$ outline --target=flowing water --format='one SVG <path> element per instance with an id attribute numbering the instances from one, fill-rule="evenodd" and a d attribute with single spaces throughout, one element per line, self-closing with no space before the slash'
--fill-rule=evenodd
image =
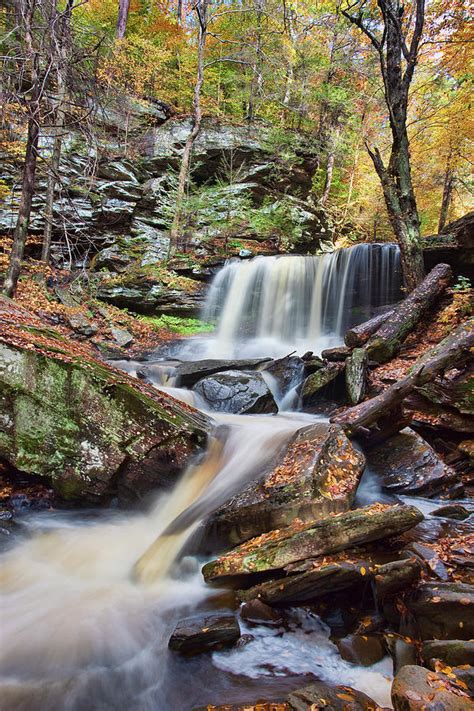
<path id="1" fill-rule="evenodd" d="M 367 692 L 383 706 L 389 705 L 389 663 L 383 662 L 370 669 L 360 669 L 342 660 L 329 638 L 329 630 L 316 615 L 300 609 L 290 613 L 289 630 L 252 627 L 253 640 L 243 647 L 190 660 L 181 660 L 166 650 L 169 636 L 177 620 L 195 612 L 226 606 L 221 594 L 204 586 L 200 570 L 203 561 L 196 554 L 203 520 L 268 465 L 295 431 L 318 418 L 309 414 L 282 411 L 277 415 L 241 416 L 211 413 L 217 424 L 206 453 L 186 471 L 172 492 L 160 495 L 147 513 L 108 511 L 49 512 L 24 518 L 21 537 L 2 555 L 1 598 L 0 706 L 7 711 L 125 709 L 140 711 L 186 711 L 202 704 L 250 701 L 258 697 L 277 698 L 314 676 L 335 683 L 351 684 Z M 345 326 L 370 314 L 371 309 L 398 299 L 399 281 L 391 275 L 398 265 L 396 251 L 391 248 L 352 249 L 329 257 L 259 258 L 247 263 L 229 263 L 218 274 L 210 290 L 206 313 L 219 323 L 212 343 L 220 355 L 255 352 L 269 344 L 282 353 L 325 339 L 338 341 Z M 170 366 L 164 366 L 165 377 L 156 376 L 157 386 L 200 407 L 192 393 L 169 386 Z M 377 279 L 370 277 L 373 259 L 378 259 Z M 137 364 L 127 363 L 128 371 L 135 375 Z M 290 401 L 285 393 L 279 393 L 280 404 Z"/>
<path id="2" fill-rule="evenodd" d="M 399 300 L 401 296 L 401 272 L 398 246 L 391 244 L 364 244 L 318 256 L 290 256 L 258 257 L 249 261 L 231 260 L 216 275 L 210 287 L 202 315 L 202 321 L 216 324 L 215 334 L 211 338 L 200 342 L 203 356 L 223 358 L 271 356 L 279 357 L 295 349 L 302 353 L 307 350 L 319 351 L 340 343 L 347 328 L 370 318 L 374 312 Z"/>

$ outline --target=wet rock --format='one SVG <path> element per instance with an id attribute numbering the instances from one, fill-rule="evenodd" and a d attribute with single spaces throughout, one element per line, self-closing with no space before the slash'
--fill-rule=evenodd
<path id="1" fill-rule="evenodd" d="M 347 560 L 345 555 L 336 555 L 319 559 L 308 559 L 300 566 L 290 566 L 286 569 L 288 575 L 258 584 L 246 590 L 242 590 L 238 592 L 239 599 L 247 601 L 259 599 L 270 605 L 288 605 L 308 603 L 313 602 L 321 597 L 354 587 L 373 578 L 370 560 L 355 556 L 356 560 Z M 297 572 L 300 568 L 304 572 Z"/>
<path id="2" fill-rule="evenodd" d="M 307 377 L 302 386 L 300 394 L 302 406 L 307 407 L 313 405 L 318 397 L 325 388 L 336 379 L 339 374 L 344 370 L 344 363 L 328 363 Z"/>
<path id="3" fill-rule="evenodd" d="M 348 635 L 347 637 L 334 641 L 343 660 L 362 666 L 370 666 L 381 660 L 385 655 L 385 651 L 381 640 L 378 636 L 372 635 Z"/>
<path id="4" fill-rule="evenodd" d="M 403 638 L 397 635 L 390 633 L 383 636 L 386 647 L 392 658 L 393 662 L 393 672 L 395 676 L 403 666 L 415 664 L 418 660 L 417 655 L 417 649 L 414 642 L 411 641 L 407 638 Z"/>
<path id="5" fill-rule="evenodd" d="M 431 577 L 435 577 L 440 580 L 445 581 L 449 580 L 449 574 L 446 567 L 439 557 L 436 551 L 428 545 L 416 542 L 415 542 L 408 545 L 405 550 L 410 554 L 414 554 L 422 564 L 425 570 Z"/>
<path id="6" fill-rule="evenodd" d="M 272 394 L 260 372 L 231 371 L 225 371 L 202 379 L 197 382 L 193 389 L 209 406 L 211 410 L 240 414 L 260 413 L 269 414 L 279 412 Z"/>
<path id="7" fill-rule="evenodd" d="M 416 620 L 416 627 L 423 640 L 436 639 L 446 640 L 453 639 L 465 640 L 474 638 L 474 586 L 461 583 L 441 582 L 437 583 L 422 583 L 417 590 L 408 597 L 406 601 L 408 608 Z"/>
<path id="8" fill-rule="evenodd" d="M 430 710 L 437 711 L 467 711 L 472 708 L 472 701 L 465 695 L 461 696 L 459 692 L 463 693 L 461 688 L 454 685 L 450 686 L 448 678 L 444 676 L 415 665 L 405 665 L 398 673 L 393 682 L 391 696 L 395 711 L 426 711 Z"/>
<path id="9" fill-rule="evenodd" d="M 337 347 L 326 349 L 321 352 L 321 358 L 328 361 L 335 362 L 343 362 L 351 355 L 352 349 L 346 346 Z"/>
<path id="10" fill-rule="evenodd" d="M 432 512 L 432 516 L 442 517 L 462 521 L 469 517 L 471 513 L 466 507 L 460 504 L 449 504 L 441 507 Z"/>
<path id="11" fill-rule="evenodd" d="M 214 374 L 225 371 L 248 370 L 256 369 L 271 359 L 265 358 L 263 359 L 231 360 L 220 360 L 210 359 L 195 361 L 188 361 L 180 363 L 177 367 L 175 373 L 179 386 L 191 388 L 200 380 Z"/>
<path id="12" fill-rule="evenodd" d="M 343 686 L 336 686 L 332 687 L 322 682 L 315 682 L 303 688 L 293 692 L 288 695 L 287 700 L 290 707 L 293 711 L 307 711 L 310 709 L 325 709 L 332 711 L 370 711 L 379 708 L 375 701 L 365 694 L 351 687 Z"/>
<path id="13" fill-rule="evenodd" d="M 240 629 L 237 621 L 233 615 L 215 615 L 196 618 L 191 618 L 179 622 L 170 638 L 168 646 L 172 650 L 185 655 L 193 655 L 230 646 L 236 643 L 240 637 Z"/>
<path id="14" fill-rule="evenodd" d="M 463 665 L 474 665 L 474 640 L 428 640 L 423 643 L 422 652 L 423 661 L 433 670 L 437 659 L 444 664 L 453 667 Z"/>
<path id="15" fill-rule="evenodd" d="M 269 364 L 262 367 L 263 371 L 270 374 L 275 380 L 281 394 L 285 393 L 291 388 L 296 386 L 301 380 L 303 376 L 304 364 L 301 358 L 297 356 L 288 356 L 270 362 Z"/>
<path id="16" fill-rule="evenodd" d="M 422 567 L 416 558 L 412 557 L 387 563 L 383 565 L 378 566 L 375 573 L 375 591 L 378 599 L 382 600 L 401 591 L 405 591 L 416 583 L 420 578 L 422 571 Z"/>
<path id="17" fill-rule="evenodd" d="M 406 428 L 399 433 L 367 451 L 367 464 L 374 473 L 380 477 L 384 488 L 389 491 L 409 495 L 420 495 L 430 497 L 448 493 L 450 489 L 456 482 L 457 476 L 453 469 L 444 463 L 429 444 L 419 435 L 409 428 Z"/>
<path id="18" fill-rule="evenodd" d="M 283 619 L 280 613 L 271 607 L 267 605 L 259 599 L 252 599 L 241 606 L 240 613 L 242 619 L 255 624 L 264 624 L 274 626 L 282 625 Z"/>
<path id="19" fill-rule="evenodd" d="M 390 537 L 408 530 L 423 520 L 423 515 L 415 507 L 398 505 L 392 506 L 378 504 L 339 514 L 311 523 L 304 523 L 297 521 L 283 529 L 270 532 L 241 545 L 228 554 L 208 563 L 203 569 L 204 578 L 209 582 L 225 581 L 234 583 L 245 580 L 249 586 L 253 583 L 253 576 L 264 572 L 281 571 L 289 564 L 318 556 L 337 552 L 349 547 Z"/>
<path id="20" fill-rule="evenodd" d="M 283 448 L 272 465 L 242 491 L 224 504 L 212 515 L 206 526 L 206 539 L 212 542 L 212 546 L 221 548 L 239 543 L 262 533 L 290 524 L 294 519 L 314 521 L 331 513 L 345 511 L 351 507 L 365 463 L 363 455 L 355 449 L 340 427 L 318 423 L 300 429 Z"/>
<path id="21" fill-rule="evenodd" d="M 2 430 L 0 441 L 0 457 L 16 470 L 47 477 L 55 491 L 63 498 L 86 500 L 96 502 L 106 500 L 117 493 L 125 499 L 132 491 L 135 498 L 145 495 L 154 487 L 169 485 L 179 475 L 190 459 L 205 442 L 210 423 L 206 416 L 162 393 L 139 384 L 137 380 L 96 360 L 84 349 L 78 353 L 78 345 L 71 346 L 62 334 L 49 327 L 44 329 L 39 320 L 4 297 L 0 302 L 0 403 Z"/>

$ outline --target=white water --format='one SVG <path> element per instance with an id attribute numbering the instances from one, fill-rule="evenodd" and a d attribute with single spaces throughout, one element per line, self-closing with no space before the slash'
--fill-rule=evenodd
<path id="1" fill-rule="evenodd" d="M 223 358 L 268 356 L 279 357 L 295 349 L 301 353 L 307 350 L 318 352 L 327 347 L 340 344 L 347 328 L 370 318 L 374 310 L 397 301 L 400 297 L 400 263 L 398 247 L 392 244 L 365 244 L 319 256 L 293 256 L 257 257 L 249 261 L 231 260 L 216 275 L 210 287 L 202 315 L 203 321 L 216 324 L 216 331 L 210 339 L 200 340 L 203 356 Z"/>
<path id="2" fill-rule="evenodd" d="M 249 698 L 265 697 L 265 678 L 288 674 L 312 673 L 327 681 L 348 684 L 367 691 L 382 705 L 389 705 L 386 667 L 362 670 L 341 660 L 328 638 L 327 629 L 317 620 L 296 617 L 290 633 L 269 633 L 266 629 L 251 630 L 256 639 L 242 648 L 203 659 L 181 662 L 167 652 L 167 641 L 176 621 L 197 609 L 210 609 L 215 593 L 204 585 L 200 571 L 201 561 L 190 555 L 178 560 L 183 547 L 197 540 L 200 522 L 262 469 L 296 430 L 315 420 L 314 416 L 283 412 L 276 416 L 247 416 L 219 415 L 215 441 L 203 461 L 190 468 L 172 492 L 159 498 L 148 514 L 102 513 L 100 519 L 85 512 L 46 514 L 27 519 L 27 536 L 2 556 L 1 599 L 0 703 L 2 711 L 97 710 L 186 711 L 197 705 L 238 701 L 253 678 L 259 681 Z M 383 279 L 375 285 L 368 279 L 371 251 L 358 249 L 326 258 L 273 258 L 226 266 L 217 278 L 207 305 L 223 301 L 216 338 L 208 342 L 213 355 L 240 355 L 272 346 L 273 350 L 258 354 L 287 353 L 295 348 L 317 350 L 317 344 L 339 339 L 346 320 L 346 308 L 355 308 L 354 287 L 364 284 L 363 306 L 369 310 L 384 299 L 393 299 L 395 253 L 384 248 L 379 255 L 382 265 L 392 265 Z M 157 375 L 157 386 L 199 407 L 193 393 L 171 387 L 166 373 Z M 280 393 L 280 403 L 291 402 L 291 396 Z M 136 364 L 128 363 L 123 366 L 136 375 Z"/>

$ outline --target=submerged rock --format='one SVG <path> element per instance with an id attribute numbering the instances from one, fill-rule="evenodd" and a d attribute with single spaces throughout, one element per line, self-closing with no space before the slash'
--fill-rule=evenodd
<path id="1" fill-rule="evenodd" d="M 238 622 L 233 615 L 213 615 L 197 618 L 191 618 L 179 622 L 171 636 L 168 645 L 171 650 L 187 655 L 193 655 L 233 645 L 240 637 L 240 630 Z"/>
<path id="2" fill-rule="evenodd" d="M 315 521 L 326 516 L 330 513 L 348 510 L 353 502 L 357 486 L 365 464 L 364 456 L 355 449 L 340 427 L 319 423 L 300 429 L 283 448 L 274 464 L 255 481 L 251 482 L 245 489 L 221 506 L 212 516 L 207 524 L 207 538 L 217 547 L 234 545 L 260 534 L 290 524 L 296 517 L 301 521 Z"/>
<path id="3" fill-rule="evenodd" d="M 391 696 L 395 711 L 427 711 L 431 709 L 438 711 L 472 711 L 473 706 L 472 702 L 459 686 L 445 675 L 429 671 L 423 667 L 414 665 L 404 665 L 398 673 L 393 682 Z"/>
<path id="4" fill-rule="evenodd" d="M 278 412 L 278 408 L 271 392 L 261 373 L 229 370 L 199 380 L 192 389 L 209 405 L 212 410 L 237 414 L 269 414 Z"/>
<path id="5" fill-rule="evenodd" d="M 41 322 L 3 297 L 0 302 L 0 395 L 2 430 L 0 437 L 0 456 L 18 470 L 47 477 L 58 494 L 63 498 L 96 501 L 109 498 L 118 492 L 120 496 L 139 498 L 155 487 L 173 482 L 192 456 L 205 443 L 210 421 L 202 414 L 166 395 L 140 384 L 137 380 L 94 359 L 85 347 L 70 344 L 60 332 L 42 326 Z"/>
<path id="6" fill-rule="evenodd" d="M 256 575 L 282 570 L 292 563 L 319 556 L 340 551 L 353 546 L 386 538 L 408 530 L 424 519 L 419 510 L 411 506 L 392 506 L 377 504 L 367 507 L 331 516 L 319 521 L 308 523 L 297 521 L 284 529 L 272 531 L 259 537 L 246 542 L 229 553 L 205 565 L 203 569 L 203 574 L 207 582 L 223 582 L 237 584 L 244 582 L 251 586 Z"/>
<path id="7" fill-rule="evenodd" d="M 403 494 L 429 496 L 437 496 L 441 493 L 448 493 L 450 488 L 456 483 L 457 477 L 456 472 L 442 461 L 431 446 L 419 435 L 409 428 L 405 428 L 401 432 L 366 452 L 367 463 L 371 470 L 381 478 L 383 487 L 390 491 Z"/>

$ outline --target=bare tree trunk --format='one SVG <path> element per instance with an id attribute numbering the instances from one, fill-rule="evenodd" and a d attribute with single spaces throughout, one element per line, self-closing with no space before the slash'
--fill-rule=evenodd
<path id="1" fill-rule="evenodd" d="M 450 208 L 454 183 L 454 171 L 452 167 L 452 151 L 450 151 L 448 156 L 444 181 L 442 201 L 440 212 L 438 227 L 438 232 L 442 231 L 446 224 Z"/>
<path id="2" fill-rule="evenodd" d="M 392 138 L 391 156 L 386 167 L 378 149 L 367 147 L 382 185 L 385 201 L 390 222 L 400 247 L 405 286 L 411 291 L 421 282 L 425 275 L 420 233 L 420 223 L 412 180 L 407 122 L 409 88 L 414 75 L 424 23 L 424 0 L 416 0 L 416 11 L 405 21 L 405 9 L 400 0 L 378 0 L 377 5 L 382 16 L 366 15 L 365 0 L 359 0 L 341 12 L 366 35 L 377 52 L 384 88 L 385 99 L 388 111 Z M 376 35 L 376 26 L 381 27 L 381 34 Z"/>
<path id="3" fill-rule="evenodd" d="M 66 87 L 67 49 L 67 37 L 69 32 L 72 9 L 74 0 L 68 0 L 63 16 L 58 19 L 56 7 L 54 10 L 54 20 L 51 26 L 51 32 L 53 33 L 52 50 L 56 55 L 57 60 L 57 89 L 58 93 L 55 112 L 55 124 L 53 128 L 54 144 L 48 172 L 45 212 L 44 211 L 45 225 L 43 235 L 43 240 L 41 260 L 48 266 L 50 259 L 53 219 L 54 194 L 58 179 L 62 145 L 62 137 L 65 121 Z"/>
<path id="4" fill-rule="evenodd" d="M 197 76 L 194 90 L 193 107 L 193 126 L 185 145 L 181 162 L 176 199 L 176 208 L 170 234 L 170 242 L 168 254 L 168 260 L 176 253 L 182 227 L 184 201 L 190 168 L 190 161 L 194 142 L 199 134 L 202 120 L 201 100 L 201 91 L 204 79 L 204 59 L 207 31 L 207 17 L 209 0 L 199 0 L 195 7 L 199 23 L 198 38 Z"/>
<path id="5" fill-rule="evenodd" d="M 29 117 L 28 122 L 28 131 L 20 201 L 12 248 L 3 288 L 3 293 L 10 298 L 14 296 L 21 268 L 28 231 L 33 197 L 35 190 L 35 180 L 37 164 L 39 131 L 41 92 L 42 88 L 39 73 L 39 55 L 33 50 L 32 25 L 36 2 L 31 0 L 23 14 L 25 48 L 29 57 L 31 85 L 31 94 L 28 104 Z"/>
<path id="6" fill-rule="evenodd" d="M 326 170 L 325 184 L 320 202 L 321 205 L 325 205 L 329 197 L 332 183 L 337 142 L 340 131 L 339 126 L 334 132 L 330 142 L 331 143 L 328 155 Z"/>
<path id="7" fill-rule="evenodd" d="M 117 23 L 116 34 L 116 39 L 123 39 L 125 36 L 127 25 L 129 11 L 130 5 L 130 0 L 119 0 L 119 6 Z"/>
<path id="8" fill-rule="evenodd" d="M 184 5 L 183 0 L 178 0 L 177 3 L 177 10 L 178 24 L 181 26 L 185 25 L 184 24 Z"/>

